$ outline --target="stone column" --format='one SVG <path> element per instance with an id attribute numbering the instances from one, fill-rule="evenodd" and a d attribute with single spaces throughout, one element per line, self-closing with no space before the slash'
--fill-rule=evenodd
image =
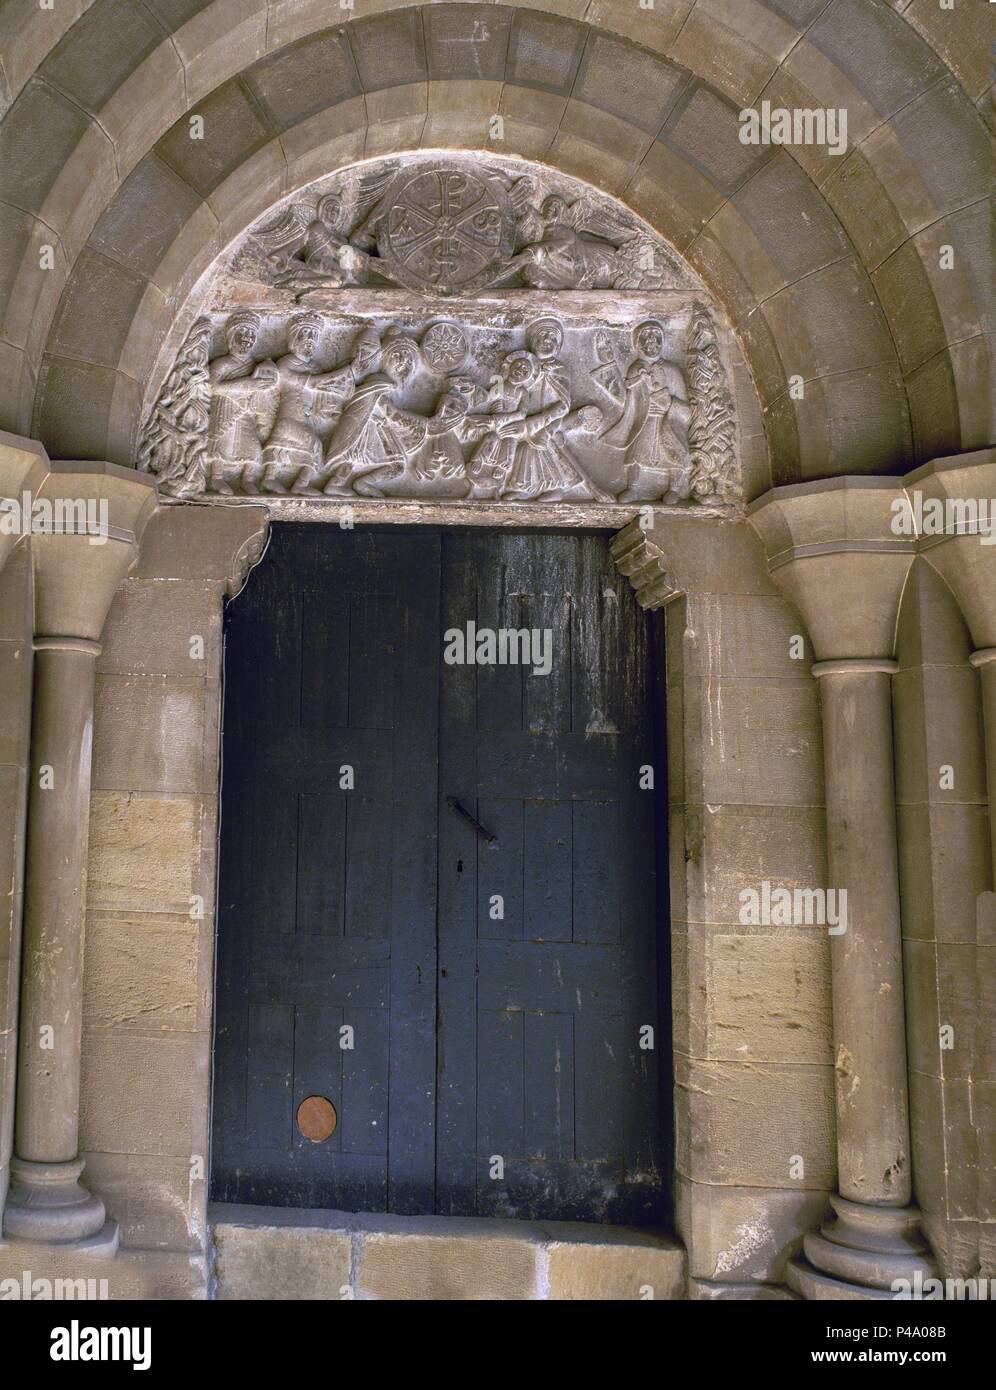
<path id="1" fill-rule="evenodd" d="M 30 723 L 32 662 L 32 603 L 29 543 L 13 526 L 0 529 L 0 881 L 4 886 L 0 898 L 0 1213 L 6 1200 L 13 1135 L 23 878 L 23 866 Z M 48 458 L 39 442 L 0 431 L 0 494 L 5 512 L 17 517 L 23 514 L 24 495 L 32 496 L 48 472 Z"/>
<path id="2" fill-rule="evenodd" d="M 770 573 L 797 608 L 808 628 L 817 660 L 813 670 L 820 686 L 826 795 L 828 887 L 847 891 L 847 930 L 831 938 L 833 1020 L 836 1082 L 838 1190 L 831 1198 L 834 1217 L 804 1241 L 805 1256 L 790 1267 L 790 1285 L 809 1299 L 892 1298 L 893 1280 L 933 1273 L 911 1194 L 911 1157 L 895 804 L 891 688 L 898 609 L 916 544 L 902 527 L 903 491 L 887 478 L 840 478 L 774 489 L 749 507 L 748 516 L 765 545 Z"/>
<path id="3" fill-rule="evenodd" d="M 996 884 L 996 675 L 996 450 L 988 450 L 937 460 L 912 473 L 903 480 L 912 519 L 918 532 L 920 552 L 948 584 L 966 621 L 975 651 L 969 660 L 980 672 L 984 715 L 987 779 L 994 888 Z"/>
<path id="4" fill-rule="evenodd" d="M 80 1183 L 83 1164 L 78 1152 L 83 950 L 95 659 L 105 618 L 117 585 L 137 559 L 142 530 L 157 507 L 154 484 L 144 475 L 106 463 L 56 463 L 38 491 L 39 506 L 53 509 L 35 518 L 31 542 L 35 589 L 35 668 L 29 794 L 15 1145 L 3 1230 L 8 1237 L 81 1246 L 108 1255 L 117 1248 L 117 1225 L 106 1220 L 103 1202 Z"/>

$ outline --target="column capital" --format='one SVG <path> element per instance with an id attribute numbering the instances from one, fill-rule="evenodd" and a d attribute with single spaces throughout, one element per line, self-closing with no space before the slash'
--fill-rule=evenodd
<path id="1" fill-rule="evenodd" d="M 966 620 L 974 645 L 981 650 L 996 648 L 996 448 L 936 460 L 910 473 L 902 480 L 918 535 L 918 550 L 948 584 Z"/>
<path id="2" fill-rule="evenodd" d="M 137 560 L 142 533 L 158 507 L 154 481 L 141 472 L 104 462 L 54 462 L 35 490 L 36 515 L 32 519 L 31 538 L 36 597 L 35 632 L 38 637 L 98 640 L 117 585 Z"/>
<path id="3" fill-rule="evenodd" d="M 770 575 L 799 611 L 811 636 L 818 663 L 852 659 L 889 660 L 894 656 L 896 628 L 902 591 L 915 554 L 916 539 L 904 530 L 902 519 L 908 509 L 900 480 L 880 477 L 846 476 L 832 479 L 778 487 L 747 506 L 747 519 L 763 543 Z"/>

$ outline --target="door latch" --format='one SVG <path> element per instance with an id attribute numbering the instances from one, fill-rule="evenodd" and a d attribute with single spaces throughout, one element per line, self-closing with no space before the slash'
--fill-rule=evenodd
<path id="1" fill-rule="evenodd" d="M 476 833 L 491 847 L 495 847 L 497 843 L 496 836 L 489 832 L 465 806 L 455 796 L 447 796 L 447 804 L 472 826 Z"/>

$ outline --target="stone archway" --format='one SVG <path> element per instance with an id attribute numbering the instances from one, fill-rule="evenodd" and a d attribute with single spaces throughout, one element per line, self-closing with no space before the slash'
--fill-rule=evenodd
<path id="1" fill-rule="evenodd" d="M 859 649 L 858 632 L 836 630 L 820 604 L 819 553 L 845 556 L 824 572 L 841 591 L 872 563 L 845 557 L 890 550 L 882 516 L 841 517 L 840 492 L 822 480 L 843 475 L 905 476 L 906 492 L 984 499 L 991 461 L 981 453 L 991 438 L 985 370 L 984 149 L 981 6 L 951 16 L 924 6 L 761 0 L 744 9 L 675 3 L 649 11 L 599 6 L 597 23 L 516 7 L 391 5 L 333 28 L 311 0 L 258 0 L 234 21 L 226 0 L 148 6 L 121 26 L 112 0 L 45 11 L 15 6 L 3 18 L 0 208 L 4 222 L 1 423 L 26 438 L 3 439 L 4 487 L 61 494 L 82 471 L 44 457 L 95 460 L 76 492 L 111 493 L 122 563 L 140 557 L 115 594 L 98 663 L 81 1132 L 90 1174 L 138 1257 L 118 1260 L 118 1280 L 196 1291 L 204 1248 L 204 991 L 211 927 L 191 923 L 190 898 L 210 901 L 220 598 L 263 539 L 268 513 L 320 515 L 318 498 L 162 505 L 139 539 L 149 488 L 130 491 L 113 468 L 135 463 L 139 433 L 194 319 L 193 291 L 216 257 L 281 202 L 356 161 L 459 148 L 542 162 L 545 177 L 584 180 L 677 247 L 716 307 L 721 359 L 731 373 L 744 501 L 768 500 L 752 519 L 765 548 L 736 514 L 679 505 L 621 533 L 617 552 L 644 602 L 669 605 L 675 748 L 683 755 L 671 853 L 687 930 L 679 933 L 676 1035 L 687 1148 L 680 1156 L 679 1224 L 698 1296 L 765 1295 L 837 1181 L 827 941 L 812 934 L 738 930 L 734 885 L 749 879 L 827 880 L 817 683 L 785 651 L 811 632 L 824 681 L 874 685 L 880 715 L 886 671 L 830 670 L 840 660 L 892 661 L 892 643 Z M 0 1192 L 11 1142 L 21 852 L 30 766 L 31 669 L 16 660 L 39 638 L 42 667 L 91 662 L 108 599 L 75 541 L 23 539 L 3 571 L 12 726 L 12 902 L 0 941 L 13 965 L 1 1005 Z M 897 656 L 912 661 L 921 627 L 971 626 L 940 648 L 959 695 L 955 760 L 980 761 L 979 686 L 991 705 L 990 551 L 959 535 L 918 539 Z M 959 1185 L 958 1165 L 972 1170 L 970 1117 L 954 1140 L 943 1116 L 981 1094 L 968 1064 L 945 1076 L 922 1026 L 914 1030 L 913 1145 L 930 1238 L 946 1271 L 987 1269 L 981 1195 Z M 742 145 L 737 112 L 762 96 L 792 106 L 841 102 L 849 115 L 850 150 Z M 938 920 L 953 808 L 911 805 L 904 785 L 899 841 L 904 896 L 932 855 Z M 915 910 L 906 984 L 924 1018 L 970 972 L 937 942 L 938 980 L 929 979 L 929 929 Z M 508 503 L 556 525 L 607 505 L 581 500 Z M 977 777 L 967 838 L 975 886 L 989 882 Z M 357 518 L 411 518 L 425 502 L 358 498 Z M 121 1073 L 137 1079 L 130 1096 L 165 1095 L 165 1118 L 116 1106 Z M 901 734 L 920 760 L 928 737 L 907 694 Z M 955 956 L 976 951 L 961 902 Z M 743 1113 L 783 1119 L 744 1139 Z M 459 497 L 434 504 L 438 520 L 469 511 Z M 41 627 L 32 612 L 62 582 Z M 802 1154 L 806 1176 L 787 1175 L 786 1157 Z M 147 979 L 170 981 L 162 999 L 145 994 Z M 282 351 L 280 310 L 264 328 Z M 938 604 L 928 562 L 950 586 Z M 886 613 L 893 592 L 884 578 L 875 600 Z M 758 1017 L 734 1003 L 743 982 Z M 207 664 L 190 655 L 193 637 L 203 638 Z M 204 364 L 219 354 L 221 314 Z M 836 1256 L 811 1240 L 813 1262 Z M 949 719 L 934 689 L 933 719 Z M 943 150 L 924 131 L 948 131 Z"/>

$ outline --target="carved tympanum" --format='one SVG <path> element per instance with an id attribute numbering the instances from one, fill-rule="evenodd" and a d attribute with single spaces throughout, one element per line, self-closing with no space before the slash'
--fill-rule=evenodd
<path id="1" fill-rule="evenodd" d="M 200 282 L 201 307 L 143 423 L 137 464 L 155 473 L 166 495 L 404 498 L 503 503 L 571 502 L 733 507 L 740 500 L 736 424 L 724 355 L 706 292 L 674 253 L 626 208 L 568 176 L 506 157 L 430 153 L 371 161 L 339 171 L 249 229 Z"/>
<path id="2" fill-rule="evenodd" d="M 577 323 L 547 314 L 532 319 L 523 312 L 461 321 L 406 316 L 407 322 L 307 310 L 286 315 L 239 311 L 213 324 L 207 317 L 195 321 L 144 428 L 138 465 L 157 473 L 163 491 L 177 497 L 211 494 L 392 497 L 513 502 L 555 501 L 732 505 L 738 499 L 732 407 L 711 321 L 704 307 L 695 304 L 669 318 L 651 318 L 629 325 Z"/>

